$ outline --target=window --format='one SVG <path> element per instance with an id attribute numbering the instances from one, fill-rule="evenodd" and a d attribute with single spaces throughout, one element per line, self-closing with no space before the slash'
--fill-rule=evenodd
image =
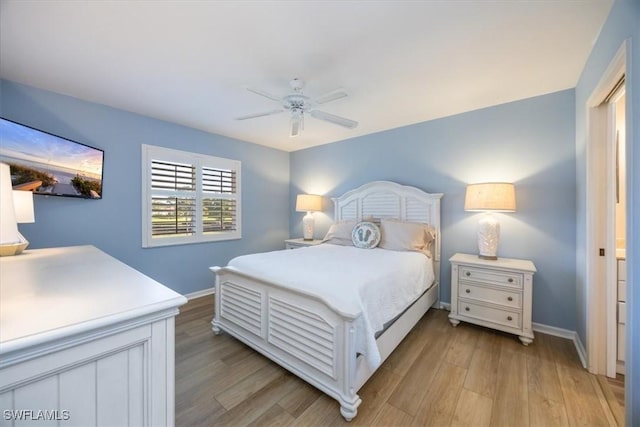
<path id="1" fill-rule="evenodd" d="M 142 145 L 142 208 L 142 247 L 150 247 L 235 239 L 241 238 L 241 209 L 240 174 L 241 162 L 233 160 L 147 145 Z"/>

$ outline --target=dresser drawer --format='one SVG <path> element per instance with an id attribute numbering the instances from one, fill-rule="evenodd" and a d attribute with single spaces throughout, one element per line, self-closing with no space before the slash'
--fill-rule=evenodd
<path id="1" fill-rule="evenodd" d="M 622 324 L 618 324 L 618 331 L 617 348 L 618 346 L 617 357 L 619 361 L 625 361 L 626 357 L 625 358 L 626 346 L 626 325 Z"/>
<path id="2" fill-rule="evenodd" d="M 509 312 L 502 309 L 494 308 L 473 303 L 473 302 L 459 300 L 458 311 L 461 316 L 469 317 L 490 322 L 517 329 L 521 329 L 521 316 L 519 313 Z"/>
<path id="3" fill-rule="evenodd" d="M 618 280 L 622 281 L 626 281 L 626 260 L 622 259 L 619 259 L 617 265 Z"/>
<path id="4" fill-rule="evenodd" d="M 466 282 L 461 282 L 459 285 L 459 292 L 460 298 L 482 301 L 513 308 L 519 310 L 522 308 L 522 295 L 521 291 L 505 288 L 499 289 L 482 286 Z"/>
<path id="5" fill-rule="evenodd" d="M 519 273 L 513 273 L 496 271 L 471 267 L 462 265 L 459 269 L 459 280 L 469 280 L 477 282 L 488 283 L 510 286 L 517 288 L 522 288 L 523 282 L 523 275 Z"/>
<path id="6" fill-rule="evenodd" d="M 621 302 L 626 302 L 626 281 L 618 281 L 617 284 L 618 291 L 617 300 Z"/>

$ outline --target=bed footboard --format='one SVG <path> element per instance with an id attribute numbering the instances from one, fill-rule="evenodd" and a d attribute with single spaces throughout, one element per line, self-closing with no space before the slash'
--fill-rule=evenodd
<path id="1" fill-rule="evenodd" d="M 357 315 L 337 312 L 319 298 L 247 275 L 229 267 L 211 267 L 216 276 L 215 315 L 212 321 L 212 331 L 217 334 L 223 331 L 235 337 L 338 401 L 342 416 L 348 421 L 355 417 L 361 401 L 355 386 L 356 372 L 355 330 L 353 322 Z"/>

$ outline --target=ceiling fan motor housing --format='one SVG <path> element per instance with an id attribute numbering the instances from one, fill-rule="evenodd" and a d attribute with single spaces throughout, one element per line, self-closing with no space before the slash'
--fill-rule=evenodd
<path id="1" fill-rule="evenodd" d="M 301 94 L 291 94 L 283 97 L 283 101 L 285 108 L 292 110 L 297 109 L 304 111 L 310 110 L 311 106 L 309 97 Z"/>

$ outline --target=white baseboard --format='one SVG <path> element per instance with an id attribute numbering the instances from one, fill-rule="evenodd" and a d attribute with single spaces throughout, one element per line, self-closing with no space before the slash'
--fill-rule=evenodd
<path id="1" fill-rule="evenodd" d="M 551 326 L 537 323 L 533 322 L 532 325 L 532 329 L 535 331 L 571 340 L 573 341 L 576 334 L 576 332 L 561 328 Z"/>
<path id="2" fill-rule="evenodd" d="M 209 288 L 183 295 L 189 300 L 213 294 L 215 293 L 215 287 L 210 287 L 212 288 Z"/>
<path id="3" fill-rule="evenodd" d="M 583 368 L 588 369 L 587 362 L 587 355 L 586 350 L 583 344 L 580 339 L 579 335 L 576 332 L 573 341 L 577 351 L 582 364 Z"/>
<path id="4" fill-rule="evenodd" d="M 577 332 L 569 330 L 537 323 L 533 323 L 532 326 L 533 330 L 539 332 L 571 340 L 574 344 L 582 365 L 586 369 L 587 367 L 587 360 L 585 347 L 581 341 Z"/>
<path id="5" fill-rule="evenodd" d="M 577 333 L 577 332 L 565 329 L 537 323 L 532 323 L 532 328 L 534 331 L 571 340 L 573 342 L 581 362 L 583 368 L 587 369 L 586 356 L 586 350 Z M 439 307 L 440 309 L 444 309 L 450 311 L 451 306 L 450 303 L 440 302 Z"/>

